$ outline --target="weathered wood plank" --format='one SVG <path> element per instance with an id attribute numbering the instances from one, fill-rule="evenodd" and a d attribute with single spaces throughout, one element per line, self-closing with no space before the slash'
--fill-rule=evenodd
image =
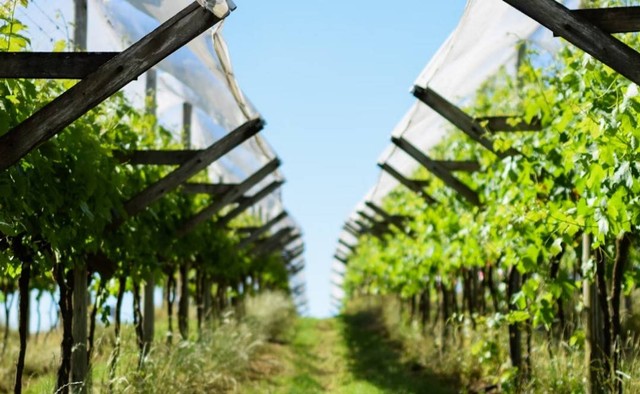
<path id="1" fill-rule="evenodd" d="M 257 240 L 274 226 L 283 220 L 288 217 L 288 212 L 284 211 L 260 227 L 251 232 L 249 236 L 241 241 L 238 246 L 238 248 L 243 249 Z"/>
<path id="2" fill-rule="evenodd" d="M 334 258 L 337 260 L 341 262 L 346 265 L 348 261 L 345 257 L 343 257 L 337 254 L 336 255 L 335 253 Z"/>
<path id="3" fill-rule="evenodd" d="M 437 201 L 422 189 L 428 185 L 428 181 L 423 181 L 411 180 L 405 177 L 398 171 L 386 163 L 379 163 L 378 165 L 382 170 L 386 172 L 393 177 L 400 183 L 420 196 L 424 199 L 430 204 L 436 204 Z"/>
<path id="4" fill-rule="evenodd" d="M 401 231 L 404 231 L 404 221 L 406 218 L 396 215 L 391 215 L 372 202 L 368 201 L 364 204 L 376 213 L 385 219 L 384 220 L 392 224 Z"/>
<path id="5" fill-rule="evenodd" d="M 486 138 L 487 130 L 478 122 L 459 108 L 448 101 L 430 88 L 423 88 L 419 86 L 414 86 L 413 93 L 415 97 L 431 108 L 455 126 L 481 145 L 501 158 L 511 155 L 517 154 L 517 151 L 499 152 L 495 151 L 492 141 Z"/>
<path id="6" fill-rule="evenodd" d="M 295 240 L 299 239 L 301 235 L 294 233 L 295 229 L 290 227 L 280 231 L 273 236 L 269 238 L 262 243 L 256 246 L 251 252 L 256 256 L 264 256 L 272 253 L 279 249 L 283 249 L 289 244 Z"/>
<path id="7" fill-rule="evenodd" d="M 60 96 L 4 135 L 0 139 L 0 171 L 10 167 L 31 151 L 60 132 L 71 123 L 121 89 L 156 64 L 221 20 L 195 2 L 189 6 L 132 46 L 114 57 Z"/>
<path id="8" fill-rule="evenodd" d="M 640 7 L 636 6 L 630 6 L 626 7 L 597 8 L 587 9 L 580 9 L 571 11 L 576 17 L 585 19 L 606 33 L 612 34 L 617 33 L 628 33 L 640 31 Z"/>
<path id="9" fill-rule="evenodd" d="M 338 242 L 352 252 L 354 252 L 356 248 L 356 246 L 348 244 L 348 243 L 341 239 L 339 239 Z"/>
<path id="10" fill-rule="evenodd" d="M 178 236 L 181 237 L 192 231 L 198 225 L 206 220 L 211 218 L 216 215 L 225 207 L 234 203 L 239 202 L 239 206 L 250 206 L 252 202 L 252 198 L 238 202 L 240 198 L 272 173 L 281 165 L 279 159 L 274 159 L 244 181 L 239 185 L 228 192 L 185 222 L 178 232 Z"/>
<path id="11" fill-rule="evenodd" d="M 91 53 L 81 52 L 58 52 L 54 53 L 46 52 L 0 52 L 0 78 L 5 79 L 16 79 L 20 78 L 31 79 L 82 79 L 94 72 L 102 65 L 116 56 L 118 52 L 95 52 Z"/>
<path id="12" fill-rule="evenodd" d="M 218 159 L 259 132 L 263 126 L 262 120 L 253 120 L 246 123 L 216 142 L 211 146 L 194 156 L 178 168 L 160 180 L 151 185 L 130 200 L 125 205 L 125 210 L 129 216 L 133 216 L 145 209 L 149 205 L 168 193 L 174 190 L 180 185 Z"/>
<path id="13" fill-rule="evenodd" d="M 474 120 L 485 126 L 486 130 L 494 133 L 497 132 L 511 132 L 534 131 L 541 131 L 542 127 L 540 119 L 535 118 L 529 123 L 516 117 L 504 116 L 494 116 L 492 117 L 479 117 Z"/>
<path id="14" fill-rule="evenodd" d="M 144 151 L 135 151 L 129 152 L 117 151 L 113 151 L 113 155 L 121 164 L 142 165 L 181 165 L 194 157 L 198 154 L 204 152 L 201 150 L 146 150 Z"/>
<path id="15" fill-rule="evenodd" d="M 433 160 L 437 165 L 448 171 L 455 172 L 476 172 L 480 170 L 480 163 L 476 161 L 461 161 L 439 160 Z"/>
<path id="16" fill-rule="evenodd" d="M 470 203 L 475 206 L 481 206 L 480 201 L 476 193 L 466 185 L 460 181 L 449 172 L 439 166 L 425 154 L 407 141 L 401 138 L 392 137 L 392 141 L 393 143 L 412 157 L 434 175 L 443 181 L 448 186 L 456 191 Z"/>
<path id="17" fill-rule="evenodd" d="M 198 194 L 219 195 L 227 193 L 234 188 L 238 187 L 238 184 L 226 184 L 222 183 L 218 184 L 194 183 L 186 183 L 181 188 L 182 192 L 186 194 Z"/>
<path id="18" fill-rule="evenodd" d="M 284 181 L 274 181 L 263 189 L 245 200 L 232 210 L 219 219 L 216 223 L 220 226 L 225 226 L 242 213 L 249 208 L 262 200 L 277 190 L 283 185 L 284 185 Z"/>
<path id="19" fill-rule="evenodd" d="M 347 226 L 343 227 L 345 231 L 346 231 L 353 236 L 357 238 L 359 238 L 362 234 L 359 233 L 351 227 L 350 226 Z"/>
<path id="20" fill-rule="evenodd" d="M 504 1 L 584 51 L 635 83 L 640 85 L 640 53 L 620 41 L 603 30 L 580 14 L 570 10 L 561 4 L 553 0 L 504 0 Z"/>

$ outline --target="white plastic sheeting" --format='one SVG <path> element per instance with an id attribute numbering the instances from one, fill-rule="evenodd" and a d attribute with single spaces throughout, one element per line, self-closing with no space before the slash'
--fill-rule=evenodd
<path id="1" fill-rule="evenodd" d="M 193 107 L 191 142 L 193 149 L 205 148 L 250 119 L 259 117 L 259 113 L 243 95 L 234 79 L 228 52 L 222 36 L 220 23 L 209 32 L 202 35 L 157 65 L 158 78 L 157 87 L 158 116 L 160 123 L 174 133 L 175 139 L 179 141 L 182 128 L 183 103 L 188 101 Z M 192 0 L 89 0 L 88 51 L 122 51 L 191 4 Z M 70 40 L 73 35 L 73 0 L 32 0 L 26 10 L 20 9 L 16 16 L 30 26 L 33 51 L 50 51 L 57 40 Z M 239 182 L 245 179 L 275 157 L 275 153 L 262 137 L 256 136 L 238 147 L 210 167 L 209 172 L 212 181 Z M 266 219 L 282 212 L 281 193 L 276 192 L 252 209 Z M 143 75 L 139 80 L 128 85 L 124 91 L 136 106 L 144 107 L 145 79 Z M 200 4 L 206 7 L 219 17 L 226 15 L 236 7 L 231 0 L 198 0 Z M 253 194 L 273 181 L 282 179 L 281 173 L 276 172 L 247 194 Z"/>
<path id="2" fill-rule="evenodd" d="M 469 0 L 459 24 L 420 74 L 414 84 L 424 88 L 429 87 L 456 105 L 464 105 L 472 100 L 481 84 L 504 67 L 508 72 L 515 73 L 519 44 L 525 42 L 530 46 L 552 54 L 559 46 L 559 41 L 553 37 L 551 33 L 536 22 L 501 0 Z M 422 151 L 427 152 L 441 141 L 452 127 L 444 118 L 420 101 L 416 101 L 392 132 L 393 136 L 404 138 Z M 357 206 L 348 221 L 359 220 L 365 222 L 356 212 L 363 211 L 374 217 L 374 213 L 364 205 L 367 200 L 379 204 L 399 184 L 397 180 L 383 171 L 380 175 L 377 183 Z M 420 165 L 407 154 L 394 146 L 389 146 L 379 158 L 379 162 L 389 164 L 407 178 L 411 178 Z M 348 242 L 354 242 L 355 237 L 345 231 L 339 237 Z M 576 8 L 579 2 L 575 0 L 563 1 L 570 8 Z"/>

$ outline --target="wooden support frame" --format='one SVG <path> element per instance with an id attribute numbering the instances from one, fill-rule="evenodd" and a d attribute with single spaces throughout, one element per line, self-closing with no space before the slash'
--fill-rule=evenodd
<path id="1" fill-rule="evenodd" d="M 0 52 L 0 79 L 83 79 L 98 69 L 98 68 L 118 55 L 118 52 Z"/>
<path id="2" fill-rule="evenodd" d="M 178 237 L 182 237 L 191 231 L 202 222 L 218 214 L 222 209 L 231 204 L 236 203 L 245 208 L 258 201 L 258 198 L 263 198 L 263 194 L 264 190 L 252 197 L 244 198 L 243 195 L 257 185 L 279 167 L 280 161 L 275 159 L 256 172 L 236 187 L 230 190 L 226 193 L 222 195 L 211 204 L 193 216 L 184 223 L 178 231 Z M 270 189 L 273 187 L 270 185 Z"/>
<path id="3" fill-rule="evenodd" d="M 291 277 L 295 276 L 302 272 L 304 270 L 305 266 L 306 265 L 302 264 L 298 266 L 291 267 L 288 272 Z"/>
<path id="4" fill-rule="evenodd" d="M 258 192 L 250 197 L 246 198 L 236 207 L 228 213 L 216 221 L 218 226 L 224 226 L 228 225 L 231 221 L 237 217 L 250 207 L 256 204 L 277 190 L 286 182 L 283 181 L 274 181 Z"/>
<path id="5" fill-rule="evenodd" d="M 555 34 L 563 38 L 635 83 L 640 85 L 640 54 L 636 51 L 611 35 L 600 26 L 592 22 L 596 15 L 604 16 L 607 10 L 580 12 L 572 11 L 554 0 L 503 0 L 508 4 L 535 20 L 550 30 Z M 609 11 L 610 15 L 617 11 Z"/>
<path id="6" fill-rule="evenodd" d="M 355 246 L 349 244 L 343 240 L 341 239 L 338 240 L 339 244 L 340 244 L 345 247 L 352 252 L 354 252 L 356 248 Z"/>
<path id="7" fill-rule="evenodd" d="M 122 164 L 141 165 L 182 165 L 189 160 L 198 154 L 202 154 L 203 150 L 138 150 L 133 152 L 114 151 L 113 154 L 116 159 Z"/>
<path id="8" fill-rule="evenodd" d="M 480 171 L 481 167 L 479 162 L 470 160 L 468 161 L 461 161 L 439 160 L 433 160 L 437 165 L 446 170 L 452 172 L 476 172 Z"/>
<path id="9" fill-rule="evenodd" d="M 400 138 L 392 137 L 392 142 L 412 157 L 434 175 L 443 181 L 448 186 L 452 188 L 474 206 L 480 206 L 481 204 L 478 195 L 466 185 L 459 180 L 446 170 L 441 167 L 413 145 L 404 139 Z"/>
<path id="10" fill-rule="evenodd" d="M 353 235 L 357 238 L 361 235 L 362 231 L 354 225 L 348 222 L 346 222 L 343 227 L 344 229 L 352 235 Z"/>
<path id="11" fill-rule="evenodd" d="M 280 222 L 288 217 L 288 212 L 284 211 L 278 215 L 270 220 L 262 226 L 251 232 L 249 236 L 241 241 L 238 246 L 240 248 L 245 248 L 249 245 L 258 240 L 260 236 L 264 235 L 267 232 L 274 226 Z"/>
<path id="12" fill-rule="evenodd" d="M 255 246 L 251 251 L 253 255 L 258 256 L 262 256 L 268 254 L 273 249 L 271 248 L 276 248 L 296 230 L 292 227 L 287 227 L 280 230 L 273 235 L 263 241 Z"/>
<path id="13" fill-rule="evenodd" d="M 339 254 L 335 254 L 334 257 L 334 258 L 345 265 L 347 265 L 348 261 L 347 259 L 343 257 L 338 255 Z"/>
<path id="14" fill-rule="evenodd" d="M 296 241 L 300 239 L 302 236 L 300 233 L 290 232 L 283 235 L 281 239 L 273 239 L 271 243 L 267 243 L 259 245 L 255 250 L 254 254 L 258 256 L 262 256 L 270 254 L 274 252 L 279 249 L 286 249 L 287 246 Z"/>
<path id="15" fill-rule="evenodd" d="M 622 33 L 630 33 L 640 31 L 640 7 L 636 6 L 627 6 L 625 7 L 597 8 L 593 9 L 580 9 L 570 11 L 576 16 L 585 19 L 596 26 L 604 32 L 609 34 Z"/>
<path id="16" fill-rule="evenodd" d="M 379 163 L 378 165 L 382 170 L 386 172 L 394 178 L 400 183 L 423 198 L 427 203 L 431 204 L 435 204 L 438 202 L 431 196 L 422 189 L 430 183 L 427 181 L 415 180 L 411 180 L 405 177 L 398 171 L 388 164 L 386 163 Z"/>
<path id="17" fill-rule="evenodd" d="M 392 215 L 388 213 L 378 206 L 370 201 L 366 201 L 365 205 L 377 214 L 382 217 L 383 217 L 386 222 L 390 223 L 396 227 L 399 231 L 404 231 L 404 221 L 406 218 L 396 215 Z"/>
<path id="18" fill-rule="evenodd" d="M 498 132 L 537 132 L 542 130 L 541 120 L 537 118 L 532 119 L 532 121 L 528 123 L 521 118 L 510 116 L 493 116 L 489 117 L 478 117 L 474 119 L 486 128 L 487 131 L 495 133 Z"/>
<path id="19" fill-rule="evenodd" d="M 125 210 L 129 216 L 134 216 L 143 210 L 148 206 L 176 188 L 180 185 L 218 159 L 261 131 L 265 123 L 260 119 L 249 121 L 225 136 L 206 149 L 195 155 L 181 166 L 162 179 L 154 183 L 128 201 L 125 205 Z"/>
<path id="20" fill-rule="evenodd" d="M 0 138 L 0 171 L 5 170 L 13 165 L 30 152 L 57 134 L 84 114 L 98 105 L 165 58 L 222 20 L 195 2 L 183 10 L 126 50 L 113 57 L 88 76 Z"/>
<path id="21" fill-rule="evenodd" d="M 487 131 L 482 124 L 445 99 L 433 90 L 429 88 L 423 88 L 419 86 L 414 86 L 413 91 L 414 96 L 439 114 L 478 143 L 501 158 L 518 153 L 514 150 L 505 152 L 496 152 L 492 141 L 486 138 Z"/>
<path id="22" fill-rule="evenodd" d="M 235 188 L 237 188 L 240 184 L 228 184 L 222 183 L 218 184 L 196 183 L 187 183 L 182 185 L 181 189 L 183 193 L 188 194 L 206 194 L 215 196 L 224 194 L 228 193 Z"/>

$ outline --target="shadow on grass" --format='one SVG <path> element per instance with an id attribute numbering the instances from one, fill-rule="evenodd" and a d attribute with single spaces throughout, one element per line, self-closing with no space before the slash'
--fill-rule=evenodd
<path id="1" fill-rule="evenodd" d="M 312 328 L 316 322 L 309 320 L 299 321 L 300 329 L 300 333 L 295 339 L 292 344 L 294 351 L 294 358 L 292 361 L 296 369 L 296 373 L 292 380 L 292 385 L 287 394 L 296 394 L 317 393 L 324 392 L 323 385 L 315 378 L 325 373 L 317 366 L 320 360 L 314 351 L 314 344 L 316 339 Z"/>
<path id="2" fill-rule="evenodd" d="M 426 370 L 414 363 L 402 361 L 402 345 L 389 339 L 389 334 L 381 320 L 381 311 L 369 310 L 341 316 L 344 326 L 344 336 L 348 349 L 349 367 L 356 378 L 367 381 L 379 388 L 392 393 L 423 393 L 442 394 L 456 393 L 460 390 L 453 383 Z"/>

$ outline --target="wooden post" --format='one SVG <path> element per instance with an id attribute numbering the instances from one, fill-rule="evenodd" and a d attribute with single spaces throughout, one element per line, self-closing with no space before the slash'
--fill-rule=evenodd
<path id="1" fill-rule="evenodd" d="M 585 392 L 589 394 L 602 394 L 606 392 L 602 381 L 603 367 L 604 363 L 602 359 L 603 327 L 601 310 L 598 299 L 595 283 L 588 278 L 592 275 L 587 271 L 583 271 L 583 324 L 585 332 L 585 361 L 586 367 L 589 372 L 585 384 Z M 582 240 L 582 267 L 588 267 L 591 259 L 591 239 L 590 235 L 585 233 Z"/>
<path id="2" fill-rule="evenodd" d="M 88 336 L 87 324 L 88 310 L 88 272 L 86 262 L 74 267 L 73 300 L 73 312 L 72 329 L 73 341 L 71 365 L 71 382 L 74 383 L 71 390 L 75 393 L 86 393 L 89 391 L 86 384 L 88 379 L 89 365 L 87 344 Z M 87 20 L 88 16 L 87 7 L 87 0 L 75 0 L 75 17 L 74 44 L 77 51 L 83 52 L 87 50 Z"/>
<path id="3" fill-rule="evenodd" d="M 141 361 L 143 362 L 145 357 L 149 352 L 153 342 L 155 325 L 155 307 L 154 300 L 155 280 L 153 272 L 148 274 L 145 282 L 144 293 L 143 318 L 143 348 Z M 146 89 L 146 111 L 148 115 L 156 116 L 157 100 L 157 76 L 156 71 L 152 69 L 147 72 Z"/>

